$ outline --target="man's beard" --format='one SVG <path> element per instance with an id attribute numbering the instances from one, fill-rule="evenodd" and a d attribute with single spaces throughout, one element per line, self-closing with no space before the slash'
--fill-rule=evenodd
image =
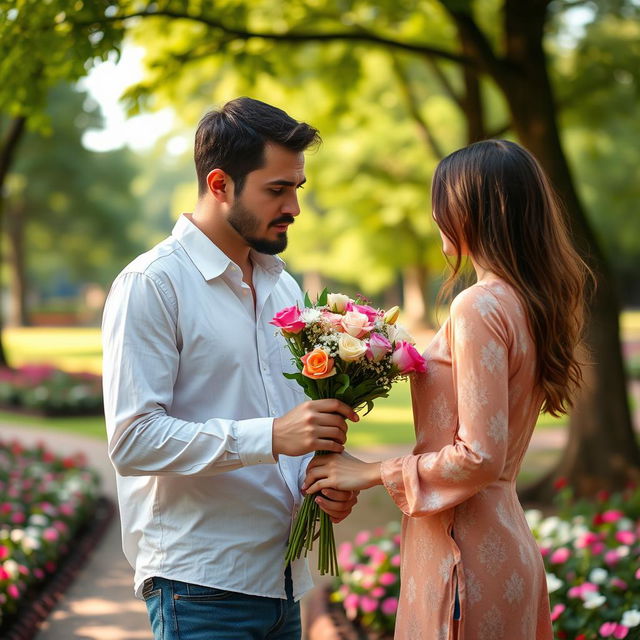
<path id="1" fill-rule="evenodd" d="M 227 220 L 230 224 L 247 243 L 251 248 L 258 252 L 266 254 L 273 255 L 280 253 L 286 249 L 288 241 L 286 232 L 279 233 L 276 240 L 269 240 L 265 238 L 259 238 L 254 235 L 259 228 L 261 222 L 256 216 L 237 199 L 230 208 Z M 285 214 L 274 220 L 269 225 L 269 227 L 284 223 L 292 224 L 294 220 L 293 216 Z"/>

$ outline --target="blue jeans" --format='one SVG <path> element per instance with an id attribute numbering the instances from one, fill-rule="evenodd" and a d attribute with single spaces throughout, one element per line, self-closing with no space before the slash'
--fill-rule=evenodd
<path id="1" fill-rule="evenodd" d="M 293 601 L 291 578 L 289 568 L 285 575 L 286 600 L 249 595 L 155 577 L 147 579 L 144 584 L 143 592 L 155 640 L 299 640 L 301 636 L 300 604 Z"/>

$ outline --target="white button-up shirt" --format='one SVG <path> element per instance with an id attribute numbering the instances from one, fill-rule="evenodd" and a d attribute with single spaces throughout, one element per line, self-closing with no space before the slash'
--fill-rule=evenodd
<path id="1" fill-rule="evenodd" d="M 239 267 L 183 215 L 169 238 L 128 265 L 113 283 L 103 317 L 104 398 L 110 457 L 116 470 L 125 555 L 135 570 L 135 593 L 140 596 L 144 579 L 155 576 L 260 596 L 284 598 L 284 556 L 293 516 L 301 500 L 300 488 L 309 457 L 272 456 L 272 417 L 282 415 L 305 399 L 298 385 L 281 374 L 292 369 L 289 353 L 270 322 L 276 311 L 300 301 L 300 289 L 279 258 L 251 252 L 256 303 Z M 292 563 L 294 596 L 297 600 L 312 584 L 305 559 Z"/>

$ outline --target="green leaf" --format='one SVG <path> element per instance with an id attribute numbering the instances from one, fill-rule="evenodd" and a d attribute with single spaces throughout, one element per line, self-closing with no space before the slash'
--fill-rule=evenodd
<path id="1" fill-rule="evenodd" d="M 325 287 L 321 293 L 319 295 L 317 299 L 317 306 L 324 306 L 327 304 L 328 296 L 328 291 L 326 287 Z"/>
<path id="2" fill-rule="evenodd" d="M 350 377 L 346 373 L 342 373 L 335 376 L 335 382 L 341 385 L 336 389 L 335 393 L 340 395 L 345 393 L 345 391 L 349 388 L 350 384 Z"/>
<path id="3" fill-rule="evenodd" d="M 313 305 L 309 296 L 308 292 L 305 292 L 304 301 L 304 306 L 307 307 L 312 307 Z"/>

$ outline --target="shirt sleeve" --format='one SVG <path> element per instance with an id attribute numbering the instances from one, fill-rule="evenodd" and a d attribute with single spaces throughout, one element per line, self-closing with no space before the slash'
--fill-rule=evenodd
<path id="1" fill-rule="evenodd" d="M 451 328 L 452 368 L 459 422 L 454 442 L 435 452 L 389 459 L 382 463 L 382 480 L 390 495 L 405 514 L 411 516 L 431 515 L 458 505 L 500 477 L 505 463 L 508 433 L 508 345 L 510 340 L 504 315 L 497 298 L 489 291 L 481 286 L 474 286 L 457 297 L 451 308 Z"/>
<path id="2" fill-rule="evenodd" d="M 272 451 L 272 418 L 233 420 L 213 417 L 205 422 L 192 422 L 172 417 L 169 413 L 173 398 L 173 390 L 180 362 L 180 339 L 177 305 L 169 290 L 160 279 L 138 272 L 127 272 L 117 277 L 109 294 L 103 317 L 103 381 L 109 457 L 120 475 L 126 476 L 147 475 L 212 475 L 248 465 L 275 462 Z"/>

